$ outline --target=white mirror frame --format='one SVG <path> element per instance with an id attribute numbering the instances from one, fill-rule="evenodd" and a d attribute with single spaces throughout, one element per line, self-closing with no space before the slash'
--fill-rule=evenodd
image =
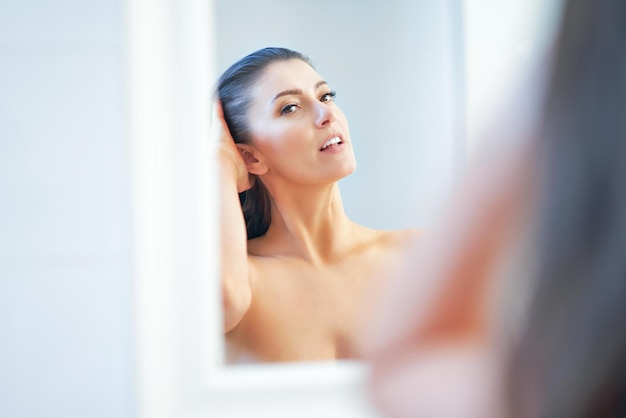
<path id="1" fill-rule="evenodd" d="M 369 403 L 366 390 L 366 366 L 353 362 L 223 367 L 219 365 L 223 352 L 218 281 L 210 279 L 218 273 L 217 236 L 216 168 L 209 163 L 208 139 L 212 84 L 215 79 L 213 4 L 212 0 L 128 0 L 127 5 L 129 124 L 132 151 L 135 302 L 136 323 L 138 416 L 146 418 L 207 416 L 232 417 L 271 417 L 380 417 Z M 457 172 L 464 162 L 462 62 L 450 62 L 455 81 L 451 95 L 456 103 L 458 116 L 454 147 Z M 462 0 L 447 0 L 458 32 L 451 34 L 451 44 L 456 46 L 452 60 L 462 58 Z"/>

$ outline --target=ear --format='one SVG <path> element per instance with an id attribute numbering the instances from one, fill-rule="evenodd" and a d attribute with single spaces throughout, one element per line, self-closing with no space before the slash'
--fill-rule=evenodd
<path id="1" fill-rule="evenodd" d="M 236 144 L 237 147 L 249 173 L 256 175 L 262 175 L 267 173 L 268 167 L 264 160 L 262 156 L 253 146 L 246 144 Z"/>

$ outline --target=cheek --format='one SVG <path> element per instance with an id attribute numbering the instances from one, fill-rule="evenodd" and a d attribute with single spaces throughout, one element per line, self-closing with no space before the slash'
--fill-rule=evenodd
<path id="1" fill-rule="evenodd" d="M 254 146 L 260 153 L 266 165 L 272 172 L 281 173 L 289 172 L 293 171 L 292 163 L 294 160 L 293 155 L 297 154 L 297 150 L 293 148 L 293 141 L 289 141 L 289 138 L 279 132 L 272 131 L 272 132 L 264 131 L 266 132 L 259 132 L 251 138 Z"/>
<path id="2" fill-rule="evenodd" d="M 257 132 L 253 139 L 256 143 L 258 148 L 261 152 L 282 154 L 283 156 L 291 152 L 295 152 L 306 148 L 308 142 L 305 137 L 305 133 L 297 127 L 293 126 L 275 126 L 270 129 L 266 129 Z"/>

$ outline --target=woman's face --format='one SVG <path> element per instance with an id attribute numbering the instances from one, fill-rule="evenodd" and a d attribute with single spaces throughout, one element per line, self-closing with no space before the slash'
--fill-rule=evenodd
<path id="1" fill-rule="evenodd" d="M 251 91 L 252 101 L 248 114 L 248 118 L 251 135 L 251 144 L 262 156 L 269 169 L 268 175 L 299 184 L 320 184 L 334 182 L 353 172 L 356 166 L 346 118 L 334 101 L 334 94 L 327 83 L 306 63 L 298 59 L 271 63 L 264 71 Z"/>

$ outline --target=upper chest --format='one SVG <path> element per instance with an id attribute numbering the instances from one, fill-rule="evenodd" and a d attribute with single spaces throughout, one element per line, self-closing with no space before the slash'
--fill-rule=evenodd
<path id="1" fill-rule="evenodd" d="M 252 283 L 253 301 L 249 312 L 251 316 L 271 321 L 275 327 L 282 323 L 285 327 L 306 325 L 309 330 L 322 327 L 339 329 L 351 327 L 364 296 L 374 277 L 371 270 L 371 263 L 348 263 L 324 267 L 318 267 L 296 260 L 279 260 L 261 264 Z"/>
<path id="2" fill-rule="evenodd" d="M 303 359 L 309 358 L 318 359 L 350 356 L 367 306 L 373 284 L 384 278 L 384 261 L 374 256 L 356 257 L 346 262 L 318 268 L 300 260 L 280 259 L 259 260 L 257 273 L 252 282 L 252 305 L 240 324 L 229 338 L 233 342 L 262 358 Z"/>

